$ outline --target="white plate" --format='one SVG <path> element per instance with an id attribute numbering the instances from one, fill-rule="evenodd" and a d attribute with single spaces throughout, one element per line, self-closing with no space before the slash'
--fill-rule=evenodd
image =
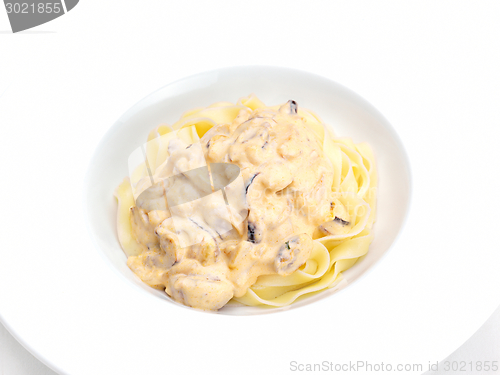
<path id="1" fill-rule="evenodd" d="M 77 211 L 67 218 L 65 205 L 54 205 L 58 225 L 38 237 L 51 250 L 42 256 L 36 246 L 23 249 L 24 255 L 36 260 L 19 279 L 19 270 L 0 264 L 0 312 L 3 323 L 35 356 L 61 373 L 85 374 L 216 373 L 290 373 L 290 362 L 344 364 L 353 361 L 426 364 L 442 359 L 476 330 L 494 308 L 491 303 L 484 303 L 448 268 L 442 268 L 439 274 L 422 275 L 431 265 L 440 239 L 433 235 L 431 244 L 426 241 L 421 218 L 429 214 L 427 189 L 416 190 L 414 206 L 407 229 L 389 254 L 382 258 L 397 236 L 407 211 L 410 185 L 407 160 L 397 136 L 385 119 L 368 103 L 347 89 L 322 77 L 289 69 L 262 67 L 237 67 L 200 74 L 171 84 L 150 95 L 124 114 L 108 132 L 98 147 L 90 164 L 84 188 L 86 222 L 96 246 L 88 241 L 85 222 Z M 115 231 L 115 204 L 112 194 L 114 188 L 127 173 L 127 157 L 145 138 L 150 129 L 162 122 L 173 123 L 186 109 L 208 105 L 216 101 L 233 101 L 252 92 L 268 104 L 278 104 L 292 98 L 304 107 L 314 110 L 340 135 L 352 137 L 356 142 L 367 141 L 374 147 L 380 174 L 379 212 L 375 232 L 376 237 L 367 257 L 346 274 L 349 282 L 358 281 L 338 293 L 323 293 L 282 312 L 233 316 L 244 310 L 227 309 L 228 314 L 211 314 L 177 306 L 160 293 L 154 293 L 135 278 L 125 265 L 125 257 L 118 244 Z M 452 298 L 458 293 L 474 302 L 467 311 L 458 309 Z M 457 233 L 453 216 L 439 224 L 444 235 Z M 417 159 L 419 181 L 417 187 L 430 184 Z M 448 286 L 449 279 L 461 287 L 459 291 Z M 437 302 L 440 298 L 447 303 L 430 306 L 425 301 Z M 432 172 L 439 166 L 426 162 L 426 168 Z M 70 198 L 61 191 L 61 202 L 71 202 Z M 3 259 L 17 259 L 5 250 Z M 450 293 L 443 295 L 443 282 Z M 377 267 L 366 273 L 367 268 L 376 263 Z M 448 207 L 444 201 L 440 210 Z"/>

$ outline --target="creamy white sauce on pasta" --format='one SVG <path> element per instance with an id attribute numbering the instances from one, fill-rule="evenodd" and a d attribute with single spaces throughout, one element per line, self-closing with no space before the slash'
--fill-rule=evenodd
<path id="1" fill-rule="evenodd" d="M 369 230 L 374 220 L 376 177 L 372 152 L 366 144 L 359 148 L 350 141 L 335 142 L 315 115 L 302 113 L 293 100 L 279 107 L 267 107 L 251 95 L 230 107 L 226 102 L 206 109 L 212 119 L 200 110 L 185 114 L 184 125 L 194 124 L 201 135 L 201 151 L 207 163 L 226 163 L 238 166 L 245 185 L 244 199 L 245 221 L 228 221 L 231 230 L 220 234 L 216 229 L 225 216 L 217 214 L 218 202 L 215 194 L 210 195 L 202 175 L 191 176 L 185 173 L 202 165 L 200 154 L 189 150 L 193 145 L 176 139 L 168 142 L 168 161 L 155 167 L 155 182 L 159 177 L 179 173 L 183 185 L 156 183 L 134 200 L 127 180 L 118 188 L 119 208 L 118 224 L 120 241 L 129 255 L 127 264 L 134 273 L 151 286 L 162 289 L 175 300 L 188 306 L 206 310 L 218 310 L 232 299 L 248 305 L 267 304 L 273 306 L 289 304 L 301 295 L 331 287 L 341 281 L 341 271 L 349 267 L 367 251 L 372 238 Z M 191 204 L 177 205 L 177 213 L 186 219 L 174 223 L 165 194 Z M 181 235 L 197 238 L 193 245 L 183 247 Z M 225 117 L 216 111 L 234 112 L 232 121 L 213 121 Z M 343 247 L 352 250 L 350 255 L 343 254 Z"/>

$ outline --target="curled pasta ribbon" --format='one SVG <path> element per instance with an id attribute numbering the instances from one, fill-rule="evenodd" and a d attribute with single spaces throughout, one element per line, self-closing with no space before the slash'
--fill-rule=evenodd
<path id="1" fill-rule="evenodd" d="M 330 261 L 330 255 L 326 247 L 320 242 L 314 241 L 314 246 L 310 256 L 306 263 L 295 272 L 287 276 L 271 275 L 260 276 L 257 281 L 252 287 L 256 290 L 265 288 L 266 287 L 281 287 L 304 284 L 322 277 L 327 272 Z"/>
<path id="2" fill-rule="evenodd" d="M 347 210 L 351 218 L 350 229 L 348 233 L 344 234 L 331 235 L 323 237 L 324 238 L 339 240 L 344 240 L 358 234 L 365 229 L 371 212 L 370 206 L 362 199 L 354 193 L 346 192 L 348 193 L 335 193 L 337 199 Z"/>
<path id="3" fill-rule="evenodd" d="M 263 102 L 258 99 L 254 94 L 252 94 L 247 97 L 244 97 L 238 100 L 237 104 L 243 105 L 244 106 L 252 110 L 252 111 L 259 108 L 265 108 L 266 106 Z"/>
<path id="4" fill-rule="evenodd" d="M 246 305 L 275 307 L 286 306 L 297 300 L 317 293 L 323 290 L 341 287 L 347 283 L 341 273 L 353 266 L 357 260 L 367 254 L 369 246 L 373 239 L 371 231 L 376 216 L 376 197 L 378 180 L 373 151 L 367 143 L 354 143 L 351 139 L 334 137 L 332 133 L 314 112 L 299 107 L 298 113 L 317 137 L 323 148 L 324 153 L 330 162 L 334 173 L 332 187 L 334 200 L 345 207 L 350 219 L 349 227 L 346 233 L 323 236 L 313 240 L 313 249 L 309 258 L 298 270 L 288 276 L 270 275 L 260 276 L 252 287 L 247 290 L 246 294 L 233 300 Z M 152 130 L 149 135 L 146 152 L 152 171 L 156 170 L 168 157 L 169 134 L 185 128 L 186 132 L 179 133 L 188 143 L 196 136 L 187 131 L 194 126 L 198 137 L 201 137 L 217 124 L 231 124 L 242 110 L 271 109 L 278 109 L 280 106 L 268 107 L 253 94 L 238 100 L 236 104 L 228 102 L 220 102 L 185 112 L 178 121 L 171 126 L 161 125 Z M 126 178 L 118 187 L 115 192 L 118 202 L 118 216 L 117 220 L 118 236 L 123 249 L 128 256 L 140 254 L 142 250 L 133 237 L 130 219 L 130 208 L 135 205 L 131 182 Z M 139 177 L 144 175 L 144 165 L 140 165 L 131 175 L 133 185 Z"/>
<path id="5" fill-rule="evenodd" d="M 252 306 L 263 305 L 278 307 L 289 305 L 300 297 L 304 295 L 335 287 L 342 279 L 341 273 L 355 264 L 358 259 L 366 254 L 373 237 L 367 230 L 352 238 L 339 244 L 333 240 L 315 240 L 315 250 L 321 244 L 328 253 L 328 261 L 323 259 L 324 263 L 318 264 L 322 270 L 326 268 L 326 271 L 318 277 L 314 274 L 307 276 L 303 275 L 297 276 L 295 275 L 304 272 L 301 268 L 293 274 L 283 278 L 295 279 L 299 282 L 310 278 L 310 280 L 293 285 L 273 285 L 277 283 L 274 276 L 267 277 L 263 276 L 259 277 L 256 283 L 250 288 L 244 296 L 233 299 L 243 304 Z"/>
<path id="6" fill-rule="evenodd" d="M 363 198 L 369 205 L 371 209 L 370 215 L 367 224 L 367 228 L 371 228 L 375 220 L 377 201 L 378 178 L 375 165 L 373 152 L 370 146 L 366 143 L 360 143 L 356 145 L 356 149 L 362 157 L 364 165 L 368 172 L 370 179 L 369 187 L 365 194 Z"/>
<path id="7" fill-rule="evenodd" d="M 217 124 L 232 123 L 235 118 L 237 117 L 241 110 L 246 108 L 248 108 L 242 105 L 226 105 L 229 103 L 216 103 L 209 107 L 199 110 L 184 117 L 179 121 L 175 123 L 172 127 L 174 130 L 178 129 L 183 125 L 183 121 L 190 119 L 193 120 L 193 124 L 196 124 L 196 122 L 201 120 L 208 119 L 212 121 Z M 205 133 L 201 134 L 198 134 L 200 137 Z"/>

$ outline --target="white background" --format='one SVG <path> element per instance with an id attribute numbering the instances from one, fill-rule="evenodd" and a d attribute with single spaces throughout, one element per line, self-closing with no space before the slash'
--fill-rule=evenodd
<path id="1" fill-rule="evenodd" d="M 44 166 L 30 150 L 41 150 L 52 159 L 63 176 L 69 170 L 84 170 L 98 141 L 121 114 L 145 95 L 170 82 L 188 75 L 225 66 L 261 64 L 290 67 L 310 71 L 332 79 L 350 88 L 368 100 L 389 119 L 405 144 L 414 168 L 414 182 L 436 209 L 410 219 L 408 226 L 419 230 L 398 243 L 400 247 L 415 242 L 431 247 L 434 252 L 427 268 L 415 270 L 411 266 L 412 259 L 425 249 L 412 248 L 412 252 L 393 253 L 381 267 L 388 267 L 401 256 L 408 260 L 408 266 L 394 273 L 394 277 L 411 277 L 419 281 L 412 290 L 398 290 L 396 282 L 388 297 L 383 294 L 378 298 L 397 298 L 398 293 L 417 293 L 429 291 L 429 307 L 439 318 L 444 305 L 460 311 L 460 322 L 451 315 L 443 320 L 443 332 L 458 345 L 473 333 L 457 328 L 471 320 L 485 322 L 500 301 L 496 253 L 500 248 L 493 235 L 498 229 L 499 190 L 500 80 L 500 3 L 496 1 L 326 1 L 322 2 L 268 1 L 237 2 L 229 1 L 195 2 L 81 0 L 80 4 L 65 16 L 21 34 L 11 35 L 6 13 L 0 7 L 0 96 L 0 124 L 2 132 L 2 189 L 3 207 L 2 234 L 5 239 L 1 260 L 19 268 L 20 279 L 11 283 L 22 283 L 24 273 L 42 272 L 23 260 L 23 246 L 36 246 L 36 240 L 50 230 L 57 234 L 58 228 L 41 224 L 40 219 L 56 223 L 61 206 L 71 206 L 72 200 L 52 203 L 58 209 L 43 216 L 32 212 L 16 193 L 21 186 L 31 183 L 41 198 L 51 196 L 51 190 L 36 181 L 45 181 Z M 499 337 L 499 310 L 494 317 L 466 346 L 455 353 L 453 360 L 500 360 Z M 44 366 L 30 357 L 1 327 L 0 334 L 0 374 L 44 374 Z M 43 277 L 61 278 L 61 283 L 86 281 L 71 279 L 71 265 L 79 259 L 68 257 L 68 270 Z M 72 243 L 64 243 L 55 237 L 53 243 L 40 247 L 40 257 L 54 246 L 68 246 L 68 254 L 72 254 Z M 429 169 L 434 184 L 418 186 L 425 176 L 425 163 L 443 166 Z M 438 211 L 443 199 L 452 200 L 457 208 L 451 212 Z M 431 284 L 427 275 L 441 273 L 443 278 Z M 54 138 L 61 139 L 65 146 L 53 147 Z M 71 186 L 79 186 L 80 180 L 64 182 Z M 423 318 L 418 316 L 406 316 L 406 322 Z M 425 157 L 429 152 L 440 157 L 432 160 Z M 81 191 L 75 190 L 73 199 L 80 200 Z M 63 151 L 69 154 L 65 159 L 56 156 Z M 426 139 L 425 143 L 415 143 L 413 138 Z M 452 224 L 453 232 L 442 220 Z"/>

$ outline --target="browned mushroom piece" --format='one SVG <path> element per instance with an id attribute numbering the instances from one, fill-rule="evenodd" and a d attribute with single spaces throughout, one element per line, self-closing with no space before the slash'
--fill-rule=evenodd
<path id="1" fill-rule="evenodd" d="M 280 107 L 279 111 L 283 113 L 292 115 L 297 114 L 298 108 L 297 102 L 293 100 L 290 100 L 282 106 Z"/>
<path id="2" fill-rule="evenodd" d="M 304 264 L 309 257 L 313 246 L 312 238 L 306 234 L 299 234 L 301 235 L 294 236 L 290 238 L 280 247 L 276 258 L 274 264 L 276 272 L 280 275 L 285 276 L 290 274 L 297 270 L 302 264 Z"/>
<path id="3" fill-rule="evenodd" d="M 341 235 L 346 234 L 350 231 L 352 226 L 350 222 L 339 217 L 336 217 L 332 220 L 322 224 L 317 228 L 325 235 Z"/>
<path id="4" fill-rule="evenodd" d="M 251 222 L 249 219 L 247 227 L 247 241 L 256 244 L 261 242 L 263 234 L 256 224 L 257 223 Z"/>

